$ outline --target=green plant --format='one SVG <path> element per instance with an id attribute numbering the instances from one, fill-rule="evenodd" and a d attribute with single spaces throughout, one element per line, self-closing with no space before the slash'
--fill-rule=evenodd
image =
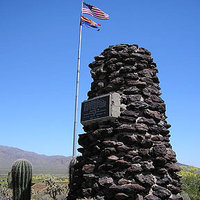
<path id="1" fill-rule="evenodd" d="M 20 159 L 16 161 L 15 162 L 12 166 L 11 175 L 12 173 L 12 180 L 13 196 L 13 200 L 30 200 L 31 198 L 31 191 L 32 173 L 32 166 L 30 162 L 24 159 Z"/>
<path id="2" fill-rule="evenodd" d="M 198 168 L 192 167 L 185 167 L 181 166 L 181 171 L 178 173 L 182 176 L 181 180 L 182 184 L 182 188 L 189 196 L 191 200 L 200 200 L 200 172 Z"/>
<path id="3" fill-rule="evenodd" d="M 11 194 L 9 189 L 7 185 L 8 184 L 0 184 L 0 199 L 5 200 L 11 200 Z"/>
<path id="4" fill-rule="evenodd" d="M 68 186 L 67 184 L 63 185 L 57 184 L 55 180 L 51 177 L 51 178 L 45 180 L 45 183 L 47 187 L 46 190 L 46 194 L 48 194 L 51 198 L 55 200 L 59 198 L 58 197 L 62 195 L 63 197 L 64 195 L 66 199 L 67 195 L 69 188 L 68 190 Z"/>
<path id="5" fill-rule="evenodd" d="M 7 182 L 8 184 L 8 188 L 12 189 L 12 173 L 10 172 L 8 172 Z"/>

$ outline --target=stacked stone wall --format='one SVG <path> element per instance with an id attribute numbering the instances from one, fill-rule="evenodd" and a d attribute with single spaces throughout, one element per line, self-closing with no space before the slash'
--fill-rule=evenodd
<path id="1" fill-rule="evenodd" d="M 122 45 L 111 46 L 103 51 L 100 56 L 95 57 L 95 61 L 89 65 L 93 81 L 91 85 L 91 91 L 88 92 L 89 99 L 105 94 L 116 92 L 121 95 L 121 115 L 115 121 L 104 121 L 92 123 L 83 127 L 86 133 L 79 135 L 79 143 L 82 147 L 78 150 L 83 154 L 77 158 L 79 162 L 75 165 L 73 178 L 68 199 L 72 200 L 84 197 L 92 197 L 98 200 L 173 200 L 183 199 L 177 196 L 181 189 L 180 178 L 178 174 L 179 168 L 176 164 L 177 160 L 169 139 L 170 135 L 169 130 L 170 126 L 167 122 L 165 113 L 166 109 L 165 103 L 160 96 L 161 95 L 157 73 L 158 71 L 149 51 L 136 45 L 132 45 L 120 44 Z"/>

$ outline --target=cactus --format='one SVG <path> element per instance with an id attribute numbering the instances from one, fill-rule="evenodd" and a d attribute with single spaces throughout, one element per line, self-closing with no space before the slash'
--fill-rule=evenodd
<path id="1" fill-rule="evenodd" d="M 8 184 L 8 188 L 12 189 L 13 188 L 12 185 L 12 173 L 10 172 L 8 172 L 7 182 Z"/>
<path id="2" fill-rule="evenodd" d="M 31 198 L 31 191 L 32 173 L 32 166 L 30 162 L 26 160 L 22 159 L 18 159 L 20 160 L 15 161 L 12 167 L 11 174 L 12 172 L 12 178 L 13 196 L 13 200 L 30 200 Z"/>

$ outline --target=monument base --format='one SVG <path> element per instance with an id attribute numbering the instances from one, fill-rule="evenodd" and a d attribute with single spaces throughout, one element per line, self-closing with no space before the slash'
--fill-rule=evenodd
<path id="1" fill-rule="evenodd" d="M 85 134 L 79 135 L 79 144 L 83 147 L 78 150 L 83 154 L 77 158 L 78 162 L 74 167 L 74 172 L 69 195 L 68 200 L 73 200 L 86 197 L 87 198 L 92 197 L 97 200 L 181 200 L 182 198 L 176 195 L 181 192 L 180 178 L 178 174 L 179 168 L 176 164 L 176 156 L 172 149 L 169 140 L 170 135 L 168 129 L 170 125 L 166 123 L 165 104 L 160 95 L 159 80 L 156 74 L 158 71 L 149 51 L 136 45 L 117 45 L 108 47 L 100 56 L 95 57 L 95 61 L 89 65 L 93 79 L 91 90 L 88 94 L 89 100 L 103 95 L 107 95 L 111 93 L 116 93 L 120 95 L 120 114 L 113 120 L 104 121 L 98 120 L 83 120 Z"/>

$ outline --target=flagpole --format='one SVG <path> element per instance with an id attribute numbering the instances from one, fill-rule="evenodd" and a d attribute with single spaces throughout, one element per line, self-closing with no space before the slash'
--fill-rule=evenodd
<path id="1" fill-rule="evenodd" d="M 79 36 L 79 40 L 78 53 L 77 72 L 76 82 L 76 86 L 75 103 L 75 107 L 74 122 L 73 139 L 73 152 L 72 156 L 75 157 L 76 155 L 76 150 L 77 134 L 77 122 L 78 106 L 78 102 L 79 88 L 79 84 L 80 68 L 80 63 L 81 49 L 82 33 L 82 25 L 80 20 Z M 81 13 L 82 15 L 83 1 L 83 0 L 81 0 Z"/>

